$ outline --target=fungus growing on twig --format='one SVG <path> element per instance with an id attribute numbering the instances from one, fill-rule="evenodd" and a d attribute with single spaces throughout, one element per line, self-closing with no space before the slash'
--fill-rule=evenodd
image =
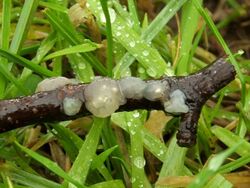
<path id="1" fill-rule="evenodd" d="M 30 124 L 41 122 L 58 121 L 72 119 L 82 116 L 93 114 L 100 117 L 105 117 L 110 115 L 115 111 L 126 111 L 138 109 L 149 109 L 164 110 L 169 113 L 177 114 L 181 116 L 180 126 L 177 135 L 178 144 L 185 147 L 189 147 L 195 144 L 197 124 L 202 107 L 209 97 L 210 97 L 233 80 L 236 73 L 234 67 L 223 59 L 218 59 L 212 64 L 206 67 L 198 72 L 188 76 L 182 77 L 164 77 L 159 80 L 153 80 L 143 81 L 138 78 L 131 77 L 118 80 L 114 80 L 107 78 L 101 78 L 89 84 L 66 85 L 49 91 L 42 91 L 30 96 L 21 97 L 16 99 L 4 100 L 0 101 L 0 132 L 10 130 Z"/>

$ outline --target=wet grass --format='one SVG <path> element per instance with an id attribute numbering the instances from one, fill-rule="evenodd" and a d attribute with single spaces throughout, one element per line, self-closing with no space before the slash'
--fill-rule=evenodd
<path id="1" fill-rule="evenodd" d="M 91 82 L 96 75 L 108 76 L 116 79 L 131 75 L 145 79 L 158 78 L 164 75 L 187 75 L 207 65 L 219 57 L 218 53 L 226 55 L 237 71 L 237 77 L 234 81 L 211 98 L 204 107 L 199 120 L 197 144 L 191 148 L 182 148 L 177 145 L 175 136 L 179 121 L 176 117 L 166 116 L 159 112 L 150 113 L 144 110 L 116 113 L 109 118 L 84 117 L 77 120 L 45 124 L 41 123 L 0 134 L 0 187 L 9 188 L 17 188 L 32 187 L 37 188 L 72 187 L 135 187 L 205 187 L 218 188 L 249 185 L 250 142 L 249 144 L 250 119 L 249 114 L 250 106 L 249 77 L 249 59 L 244 55 L 233 52 L 227 44 L 229 39 L 221 34 L 221 28 L 226 28 L 246 14 L 247 4 L 239 4 L 233 0 L 227 1 L 227 7 L 231 11 L 229 17 L 222 18 L 215 23 L 212 14 L 200 0 L 167 0 L 153 4 L 148 1 L 138 1 L 128 0 L 127 7 L 116 0 L 108 1 L 88 0 L 86 5 L 83 0 L 81 6 L 74 1 L 64 0 L 37 1 L 39 0 L 19 1 L 3 0 L 1 4 L 0 22 L 1 26 L 0 55 L 0 99 L 12 98 L 33 93 L 38 83 L 45 78 L 56 76 L 74 77 L 84 83 Z M 212 49 L 215 40 L 217 45 L 217 53 Z"/>

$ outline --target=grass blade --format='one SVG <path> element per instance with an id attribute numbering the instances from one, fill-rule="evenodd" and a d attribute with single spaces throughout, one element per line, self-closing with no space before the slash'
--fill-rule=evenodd
<path id="1" fill-rule="evenodd" d="M 30 61 L 20 56 L 16 55 L 15 54 L 5 50 L 1 49 L 0 50 L 0 56 L 2 56 L 6 58 L 10 61 L 25 67 L 30 69 L 35 72 L 39 74 L 44 75 L 48 77 L 56 76 L 55 73 L 49 70 Z"/>
<path id="2" fill-rule="evenodd" d="M 24 41 L 27 35 L 31 22 L 34 17 L 34 14 L 37 8 L 39 1 L 40 0 L 28 0 L 30 1 L 25 1 L 23 6 L 22 9 L 20 17 L 16 27 L 10 47 L 10 52 L 17 54 L 19 53 L 22 47 Z"/>
<path id="3" fill-rule="evenodd" d="M 110 15 L 109 12 L 108 5 L 106 0 L 100 0 L 103 11 L 104 15 L 105 15 L 106 25 L 106 29 L 107 45 L 107 64 L 108 76 L 111 77 L 112 77 L 113 61 L 113 39 L 111 25 Z"/>
<path id="4" fill-rule="evenodd" d="M 0 43 L 0 47 L 3 49 L 7 50 L 9 47 L 10 34 L 11 30 L 11 24 L 10 26 L 11 20 L 11 9 L 12 5 L 11 0 L 5 0 L 4 2 L 3 0 L 2 15 L 2 20 L 1 30 Z M 0 98 L 1 100 L 4 96 L 4 93 L 6 85 L 6 80 L 3 75 L 0 75 Z M 8 64 L 7 66 L 8 61 L 4 58 L 0 58 L 0 60 L 1 64 L 7 68 Z"/>
<path id="5" fill-rule="evenodd" d="M 52 59 L 60 56 L 72 54 L 77 53 L 81 53 L 93 51 L 100 47 L 100 45 L 93 43 L 84 43 L 86 44 L 82 44 L 74 46 L 60 50 L 57 51 L 46 56 L 43 60 L 46 61 L 50 59 Z"/>
<path id="6" fill-rule="evenodd" d="M 217 126 L 213 126 L 211 129 L 213 133 L 216 137 L 229 147 L 232 147 L 236 145 L 237 144 L 242 142 L 242 144 L 234 151 L 241 156 L 244 156 L 249 154 L 250 150 L 250 143 L 249 143 L 244 139 L 236 135 L 230 131 L 224 128 Z"/>
<path id="7" fill-rule="evenodd" d="M 54 162 L 45 157 L 21 145 L 17 142 L 15 142 L 15 145 L 19 148 L 24 152 L 43 165 L 48 169 L 50 170 L 59 176 L 70 182 L 80 188 L 81 188 L 85 187 L 83 186 L 76 180 L 72 177 L 70 176 L 64 171 Z"/>
<path id="8" fill-rule="evenodd" d="M 69 172 L 69 176 L 73 178 L 79 182 L 85 183 L 93 158 L 94 158 L 97 146 L 99 142 L 101 131 L 102 133 L 102 128 L 106 122 L 106 119 L 96 118 L 95 118 L 91 129 L 88 134 L 85 141 L 81 148 L 77 157 L 73 164 L 71 169 Z M 74 187 L 74 186 L 70 184 L 69 187 Z"/>

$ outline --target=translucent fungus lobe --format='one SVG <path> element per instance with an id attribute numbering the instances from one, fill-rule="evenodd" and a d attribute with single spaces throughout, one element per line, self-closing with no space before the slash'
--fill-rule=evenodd
<path id="1" fill-rule="evenodd" d="M 72 97 L 65 97 L 63 101 L 63 110 L 66 115 L 71 116 L 76 115 L 80 110 L 82 105 L 82 101 L 80 99 Z"/>
<path id="2" fill-rule="evenodd" d="M 126 102 L 120 90 L 118 83 L 114 80 L 107 78 L 102 78 L 104 79 L 99 79 L 94 81 L 87 86 L 86 87 L 84 91 L 84 96 L 86 101 L 85 104 L 87 109 L 94 115 L 98 117 L 105 117 L 109 116 L 113 113 L 118 109 L 120 105 L 124 104 Z"/>
<path id="3" fill-rule="evenodd" d="M 167 100 L 168 98 L 169 87 L 167 83 L 164 83 L 158 80 L 152 80 L 147 83 L 147 86 L 144 91 L 144 97 L 149 100 L 151 101 L 162 100 Z"/>
<path id="4" fill-rule="evenodd" d="M 65 77 L 53 77 L 51 78 L 47 78 L 42 81 L 37 85 L 36 92 L 46 91 L 50 91 L 69 84 L 75 84 L 80 83 L 75 79 L 69 79 Z"/>
<path id="5" fill-rule="evenodd" d="M 138 78 L 134 77 L 127 77 L 120 80 L 119 83 L 122 93 L 123 94 L 125 98 L 131 99 L 139 99 L 143 98 L 143 92 L 146 86 L 146 83 L 142 80 Z"/>
<path id="6" fill-rule="evenodd" d="M 166 112 L 172 113 L 174 114 L 187 113 L 189 110 L 188 106 L 185 103 L 186 96 L 185 95 L 181 90 L 178 89 L 174 91 L 170 94 L 170 99 L 171 100 L 164 102 L 164 108 Z"/>

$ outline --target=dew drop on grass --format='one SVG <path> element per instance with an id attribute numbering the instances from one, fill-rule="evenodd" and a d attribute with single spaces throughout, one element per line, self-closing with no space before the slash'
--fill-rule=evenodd
<path id="1" fill-rule="evenodd" d="M 157 155 L 160 156 L 164 154 L 164 151 L 161 149 Z"/>
<path id="2" fill-rule="evenodd" d="M 131 130 L 130 133 L 132 136 L 135 135 L 136 132 L 133 130 Z"/>
<path id="3" fill-rule="evenodd" d="M 131 121 L 127 122 L 127 126 L 129 127 L 133 124 L 130 122 Z"/>
<path id="4" fill-rule="evenodd" d="M 136 180 L 136 178 L 134 177 L 131 178 L 131 183 L 134 183 Z"/>
<path id="5" fill-rule="evenodd" d="M 157 76 L 157 72 L 153 69 L 152 68 L 148 68 L 146 71 L 148 75 L 152 77 L 156 77 Z"/>
<path id="6" fill-rule="evenodd" d="M 85 70 L 86 66 L 84 63 L 80 63 L 82 64 L 79 64 L 79 69 L 83 70 L 84 68 Z"/>
<path id="7" fill-rule="evenodd" d="M 138 70 L 138 72 L 142 74 L 145 73 L 145 69 L 143 67 L 139 67 Z"/>
<path id="8" fill-rule="evenodd" d="M 129 43 L 130 47 L 134 47 L 135 45 L 135 43 L 136 42 L 132 41 Z"/>
<path id="9" fill-rule="evenodd" d="M 138 168 L 144 168 L 144 167 L 146 163 L 145 159 L 142 157 L 136 157 L 133 161 L 134 165 Z"/>
<path id="10" fill-rule="evenodd" d="M 115 9 L 109 8 L 108 9 L 110 17 L 110 22 L 113 23 L 114 23 L 114 22 L 116 18 L 116 12 L 113 10 Z M 103 11 L 102 11 L 100 15 L 100 21 L 102 24 L 106 24 L 106 18 Z"/>
<path id="11" fill-rule="evenodd" d="M 133 113 L 133 117 L 136 118 L 140 117 L 140 113 L 137 111 Z"/>
<path id="12" fill-rule="evenodd" d="M 148 56 L 149 54 L 150 53 L 146 50 L 145 50 L 141 53 L 145 56 Z"/>
<path id="13" fill-rule="evenodd" d="M 121 36 L 121 32 L 116 32 L 116 34 L 115 32 L 116 36 Z"/>

